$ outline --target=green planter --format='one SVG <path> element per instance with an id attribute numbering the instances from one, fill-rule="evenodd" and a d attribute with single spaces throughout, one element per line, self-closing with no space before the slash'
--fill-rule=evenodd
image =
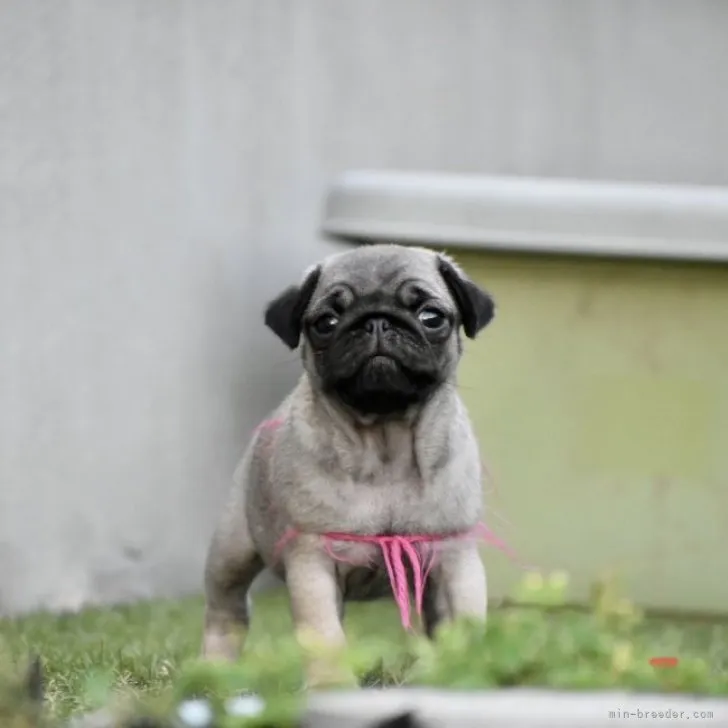
<path id="1" fill-rule="evenodd" d="M 576 600 L 586 600 L 592 582 L 609 571 L 624 578 L 626 591 L 642 606 L 661 610 L 728 613 L 728 264 L 728 195 L 727 191 L 507 180 L 372 173 L 347 176 L 333 188 L 327 203 L 324 231 L 332 236 L 357 242 L 389 241 L 447 247 L 473 279 L 492 292 L 499 306 L 495 322 L 474 342 L 467 342 L 460 383 L 493 478 L 485 487 L 491 527 L 529 563 L 546 570 L 563 569 L 571 575 Z M 521 577 L 520 569 L 494 551 L 487 554 L 491 596 L 502 597 Z"/>
<path id="2" fill-rule="evenodd" d="M 454 251 L 466 271 L 494 294 L 500 308 L 491 329 L 467 347 L 461 370 L 461 387 L 494 480 L 485 500 L 492 508 L 490 522 L 525 559 L 547 569 L 562 568 L 571 574 L 576 594 L 586 598 L 591 580 L 608 569 L 626 577 L 629 594 L 644 607 L 721 613 L 728 610 L 728 304 L 728 267 L 650 262 L 516 257 L 469 251 Z M 498 596 L 520 576 L 506 559 L 488 557 L 492 590 Z M 496 514 L 502 515 L 512 525 L 502 526 Z"/>

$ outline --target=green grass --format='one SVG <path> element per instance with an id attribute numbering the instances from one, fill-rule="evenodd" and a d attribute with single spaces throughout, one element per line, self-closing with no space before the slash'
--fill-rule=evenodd
<path id="1" fill-rule="evenodd" d="M 47 698 L 52 715 L 65 716 L 98 707 L 106 698 L 106 687 L 110 682 L 117 691 L 153 696 L 165 694 L 198 654 L 201 639 L 202 601 L 199 597 L 179 600 L 163 600 L 105 609 L 90 609 L 75 615 L 36 614 L 21 618 L 0 620 L 0 651 L 19 669 L 32 653 L 41 654 L 45 668 Z M 429 682 L 443 680 L 454 686 L 468 686 L 483 685 L 528 683 L 579 684 L 580 676 L 572 671 L 573 655 L 594 655 L 592 672 L 604 671 L 604 662 L 597 663 L 598 649 L 583 615 L 523 609 L 493 612 L 484 644 L 474 645 L 472 658 L 480 661 L 474 670 L 463 656 L 469 647 L 453 647 L 434 658 L 447 667 L 445 678 L 432 678 Z M 412 640 L 402 632 L 394 606 L 388 602 L 349 605 L 346 627 L 351 645 L 386 645 L 386 660 L 367 671 L 367 683 L 398 684 L 410 678 Z M 711 673 L 728 675 L 728 624 L 679 623 L 662 619 L 642 621 L 634 633 L 658 655 L 695 656 L 704 659 Z M 248 647 L 253 651 L 290 639 L 292 628 L 284 593 L 276 592 L 257 597 Z M 479 674 L 482 652 L 492 650 L 498 665 Z M 540 654 L 508 666 L 522 652 L 526 652 L 541 639 Z M 573 635 L 582 640 L 582 646 L 563 648 L 559 645 Z M 515 628 L 511 619 L 515 614 L 521 620 Z M 646 662 L 644 650 L 636 658 Z M 610 641 L 604 649 L 612 649 L 615 643 Z M 462 678 L 457 675 L 462 663 Z"/>
<path id="2" fill-rule="evenodd" d="M 203 603 L 201 597 L 178 600 L 161 600 L 105 609 L 88 609 L 78 614 L 56 615 L 40 613 L 20 618 L 0 620 L 0 652 L 20 669 L 32 653 L 42 655 L 46 679 L 47 700 L 53 713 L 62 716 L 92 708 L 96 685 L 101 685 L 111 678 L 117 689 L 138 691 L 154 695 L 168 688 L 184 664 L 198 657 L 201 640 Z M 373 635 L 404 645 L 404 639 L 394 607 L 387 603 L 352 604 L 347 615 L 347 632 L 354 643 Z M 248 646 L 253 649 L 277 636 L 291 636 L 292 628 L 285 596 L 279 592 L 257 597 Z M 397 675 L 389 675 L 388 680 L 396 681 Z"/>

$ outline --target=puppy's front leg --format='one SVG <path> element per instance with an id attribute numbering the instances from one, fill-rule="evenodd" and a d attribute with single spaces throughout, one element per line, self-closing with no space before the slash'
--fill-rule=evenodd
<path id="1" fill-rule="evenodd" d="M 294 628 L 303 648 L 314 647 L 314 652 L 307 655 L 307 682 L 309 687 L 320 687 L 325 685 L 356 682 L 354 676 L 335 662 L 341 651 L 347 645 L 340 615 L 342 596 L 335 561 L 322 550 L 317 537 L 302 536 L 284 557 L 285 577 L 290 599 Z"/>
<path id="2" fill-rule="evenodd" d="M 485 620 L 487 611 L 487 583 L 485 569 L 476 543 L 454 544 L 443 550 L 438 565 L 431 573 L 426 589 L 423 610 L 423 620 L 426 633 L 432 638 L 438 625 L 443 621 L 467 617 Z"/>

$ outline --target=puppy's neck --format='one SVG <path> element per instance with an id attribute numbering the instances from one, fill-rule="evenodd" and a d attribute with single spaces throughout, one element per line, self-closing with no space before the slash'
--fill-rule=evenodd
<path id="1" fill-rule="evenodd" d="M 345 421 L 347 425 L 356 429 L 365 431 L 398 427 L 411 427 L 418 419 L 426 403 L 413 404 L 403 411 L 385 414 L 367 413 L 360 412 L 348 406 L 344 403 L 332 397 L 321 396 L 321 403 L 331 416 L 337 419 Z"/>
<path id="2" fill-rule="evenodd" d="M 355 482 L 391 484 L 395 482 L 425 482 L 431 473 L 439 469 L 450 446 L 452 424 L 460 411 L 459 400 L 452 382 L 437 389 L 429 401 L 399 418 L 365 420 L 349 412 L 336 401 L 317 390 L 305 374 L 290 401 L 295 409 L 295 421 L 301 424 L 299 436 L 303 447 L 309 447 L 315 458 L 321 456 L 326 468 Z"/>

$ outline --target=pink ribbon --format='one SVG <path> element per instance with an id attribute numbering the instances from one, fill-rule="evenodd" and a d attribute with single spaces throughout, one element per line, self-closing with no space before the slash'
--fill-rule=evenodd
<path id="1" fill-rule="evenodd" d="M 470 538 L 480 538 L 495 546 L 514 559 L 515 555 L 507 545 L 497 537 L 482 523 L 465 532 L 446 535 L 419 534 L 415 535 L 367 535 L 333 532 L 328 532 L 320 535 L 324 542 L 324 546 L 331 557 L 339 561 L 352 563 L 335 552 L 333 543 L 350 542 L 377 545 L 381 552 L 395 601 L 397 605 L 403 627 L 407 630 L 411 629 L 410 587 L 407 576 L 407 564 L 412 572 L 415 609 L 419 616 L 422 612 L 425 585 L 434 561 L 434 553 L 431 548 L 426 554 L 422 553 L 425 547 L 451 540 L 460 540 Z M 276 548 L 277 555 L 293 539 L 300 535 L 296 529 L 290 527 L 279 541 Z"/>

